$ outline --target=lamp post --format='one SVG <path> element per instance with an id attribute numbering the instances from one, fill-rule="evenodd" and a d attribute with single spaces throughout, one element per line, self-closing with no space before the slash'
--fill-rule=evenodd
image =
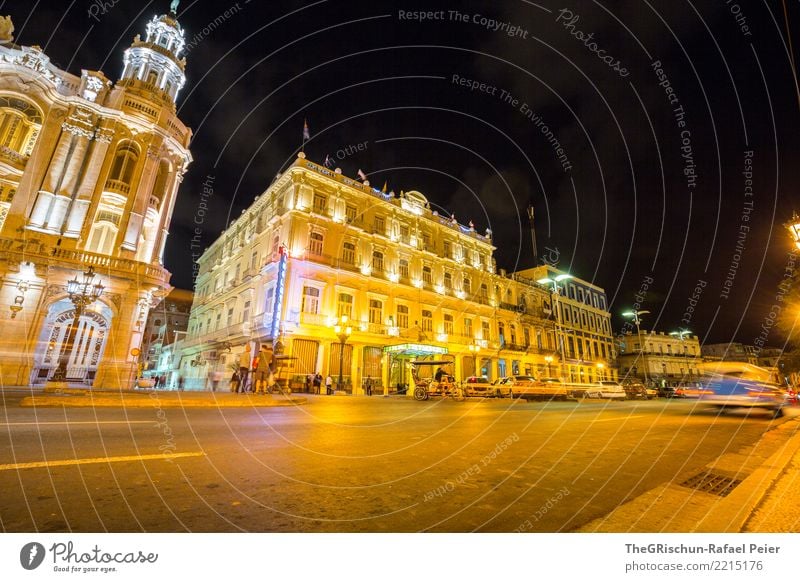
<path id="1" fill-rule="evenodd" d="M 67 380 L 67 366 L 74 344 L 80 318 L 85 308 L 90 305 L 102 295 L 104 287 L 100 282 L 94 283 L 95 274 L 91 265 L 83 275 L 83 281 L 78 281 L 76 277 L 67 282 L 67 293 L 75 308 L 75 313 L 67 334 L 59 359 L 59 364 L 49 380 L 55 382 L 63 382 Z"/>
<path id="2" fill-rule="evenodd" d="M 605 364 L 601 362 L 597 362 L 599 363 L 596 363 L 597 373 L 599 380 L 605 380 L 604 370 L 605 366 Z"/>
<path id="3" fill-rule="evenodd" d="M 565 357 L 564 340 L 562 331 L 561 320 L 562 314 L 557 299 L 560 293 L 558 283 L 564 280 L 572 278 L 572 275 L 565 273 L 561 273 L 552 278 L 547 277 L 537 280 L 537 283 L 544 285 L 552 285 L 553 308 L 556 314 L 556 340 L 559 348 L 559 352 L 561 359 L 561 376 L 564 380 L 564 375 L 563 370 L 565 362 Z"/>
<path id="4" fill-rule="evenodd" d="M 795 212 L 793 212 L 791 220 L 783 225 L 790 231 L 792 241 L 797 249 L 800 249 L 800 216 Z"/>
<path id="5" fill-rule="evenodd" d="M 639 345 L 640 358 L 644 367 L 644 380 L 646 385 L 648 380 L 647 373 L 647 365 L 644 360 L 643 345 L 642 338 L 641 340 L 640 325 L 641 321 L 640 316 L 651 313 L 647 310 L 638 310 L 634 309 L 623 313 L 622 316 L 632 318 L 637 330 L 637 338 Z"/>
<path id="6" fill-rule="evenodd" d="M 687 368 L 687 374 L 690 382 L 691 380 L 691 370 L 688 358 L 688 354 L 686 348 L 685 341 L 685 337 L 690 335 L 693 333 L 687 329 L 681 329 L 677 331 L 670 332 L 670 335 L 676 337 L 680 340 L 685 361 Z"/>
<path id="7" fill-rule="evenodd" d="M 341 315 L 338 323 L 334 325 L 334 331 L 338 337 L 340 342 L 339 374 L 338 377 L 338 390 L 343 391 L 343 362 L 344 348 L 347 341 L 352 332 L 352 328 L 347 325 L 348 317 L 345 315 Z"/>
<path id="8" fill-rule="evenodd" d="M 480 348 L 475 339 L 473 339 L 468 347 L 470 352 L 472 353 L 473 365 L 473 375 L 477 377 L 478 376 L 477 361 L 477 354 Z"/>
<path id="9" fill-rule="evenodd" d="M 547 364 L 548 378 L 552 378 L 551 368 L 551 364 L 553 360 L 553 357 L 548 355 L 544 357 L 544 361 L 545 360 Z"/>

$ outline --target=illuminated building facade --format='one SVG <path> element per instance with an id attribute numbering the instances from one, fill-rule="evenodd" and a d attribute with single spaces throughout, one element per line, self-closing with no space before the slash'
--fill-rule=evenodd
<path id="1" fill-rule="evenodd" d="M 262 343 L 280 341 L 294 364 L 286 377 L 297 390 L 308 374 L 320 373 L 338 380 L 340 360 L 346 392 L 362 393 L 366 378 L 392 391 L 409 382 L 398 360 L 431 354 L 452 362 L 451 372 L 459 379 L 476 374 L 494 378 L 514 374 L 547 375 L 547 366 L 558 365 L 554 325 L 549 312 L 550 292 L 544 287 L 520 277 L 496 273 L 491 233 L 482 234 L 450 217 L 438 215 L 420 192 L 386 193 L 306 160 L 303 153 L 201 256 L 187 337 L 181 348 L 180 374 L 186 378 L 186 389 L 203 389 L 214 372 L 228 374 L 247 346 L 253 355 Z M 334 327 L 337 323 L 351 332 L 343 341 Z"/>
<path id="2" fill-rule="evenodd" d="M 639 334 L 632 333 L 621 336 L 620 351 L 617 360 L 620 376 L 647 380 L 664 386 L 677 384 L 681 382 L 700 380 L 700 372 L 698 365 L 703 361 L 699 339 L 696 335 L 689 334 L 678 336 L 661 332 L 641 330 Z"/>
<path id="3" fill-rule="evenodd" d="M 154 18 L 147 24 L 145 40 L 138 36 L 125 52 L 122 78 L 114 85 L 102 72 L 83 70 L 80 78 L 55 67 L 39 47 L 13 45 L 11 18 L 0 19 L 0 267 L 3 343 L 0 352 L 0 379 L 4 385 L 43 384 L 51 377 L 60 360 L 67 358 L 66 377 L 70 383 L 86 386 L 131 387 L 137 361 L 131 351 L 138 348 L 149 309 L 170 290 L 170 274 L 161 264 L 178 187 L 192 158 L 188 148 L 191 132 L 176 116 L 175 99 L 184 82 L 184 32 L 172 14 Z M 105 286 L 103 294 L 89 305 L 75 324 L 74 343 L 66 339 L 76 312 L 65 285 L 92 266 L 97 280 Z"/>

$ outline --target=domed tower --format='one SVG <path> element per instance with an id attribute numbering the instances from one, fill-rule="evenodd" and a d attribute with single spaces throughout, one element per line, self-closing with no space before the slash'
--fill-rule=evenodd
<path id="1" fill-rule="evenodd" d="M 154 17 L 146 26 L 146 38 L 143 42 L 138 34 L 132 45 L 124 52 L 124 68 L 119 84 L 131 88 L 138 88 L 149 94 L 162 94 L 174 104 L 178 93 L 185 83 L 185 58 L 179 57 L 185 46 L 184 32 L 176 18 L 177 2 L 173 2 L 170 14 Z"/>

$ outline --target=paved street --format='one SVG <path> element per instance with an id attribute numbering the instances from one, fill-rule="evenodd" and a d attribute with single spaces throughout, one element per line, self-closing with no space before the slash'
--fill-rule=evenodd
<path id="1" fill-rule="evenodd" d="M 18 401 L 28 393 L 5 391 L 0 423 L 0 523 L 2 531 L 296 531 L 302 532 L 531 531 L 573 531 L 660 484 L 683 481 L 724 453 L 741 453 L 743 470 L 770 456 L 776 441 L 761 437 L 784 422 L 762 413 L 718 416 L 687 401 L 530 403 L 506 400 L 430 401 L 422 403 L 395 397 L 310 397 L 306 406 L 278 408 L 183 409 L 159 408 L 155 399 L 151 409 L 19 408 Z"/>

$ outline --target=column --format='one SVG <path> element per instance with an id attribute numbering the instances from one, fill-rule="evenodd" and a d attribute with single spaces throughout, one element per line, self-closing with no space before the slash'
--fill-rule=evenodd
<path id="1" fill-rule="evenodd" d="M 68 217 L 65 232 L 66 236 L 75 237 L 79 236 L 91 203 L 97 189 L 97 183 L 112 136 L 103 132 L 98 132 L 95 137 L 88 153 L 88 162 L 83 175 L 77 187 L 77 193 Z"/>
<path id="2" fill-rule="evenodd" d="M 124 213 L 120 226 L 120 233 L 125 233 L 121 243 L 122 250 L 135 251 L 138 245 L 138 239 L 155 177 L 154 167 L 158 161 L 158 154 L 148 147 L 145 160 L 137 181 L 135 177 L 136 190 L 130 190 L 134 198 L 128 202 L 128 212 Z"/>

